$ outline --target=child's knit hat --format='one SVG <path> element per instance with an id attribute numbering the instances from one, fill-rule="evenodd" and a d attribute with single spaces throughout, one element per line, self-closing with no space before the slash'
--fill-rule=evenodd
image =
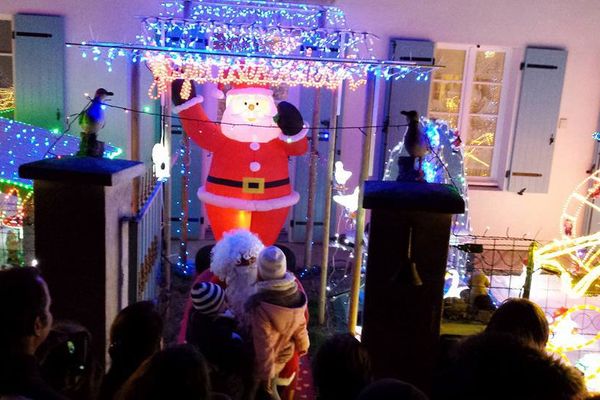
<path id="1" fill-rule="evenodd" d="M 203 314 L 214 314 L 218 312 L 225 300 L 225 295 L 223 290 L 219 285 L 209 282 L 200 282 L 193 286 L 191 292 L 192 304 L 194 309 Z"/>
<path id="2" fill-rule="evenodd" d="M 258 269 L 258 273 L 261 279 L 266 280 L 271 280 L 282 279 L 287 271 L 286 258 L 282 250 L 275 246 L 270 246 L 265 248 L 259 253 L 257 263 Z"/>

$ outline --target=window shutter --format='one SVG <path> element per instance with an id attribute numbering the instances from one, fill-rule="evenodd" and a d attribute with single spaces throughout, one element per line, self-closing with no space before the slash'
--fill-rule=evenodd
<path id="1" fill-rule="evenodd" d="M 510 169 L 506 173 L 508 180 L 508 191 L 523 193 L 523 189 L 528 193 L 545 193 L 548 189 L 561 97 L 567 53 L 566 50 L 534 48 L 529 47 L 526 51 L 522 68 L 523 72 Z"/>
<path id="2" fill-rule="evenodd" d="M 402 125 L 406 123 L 406 118 L 399 113 L 403 110 L 414 110 L 418 111 L 420 115 L 427 116 L 430 88 L 430 80 L 420 80 L 418 81 L 411 76 L 408 76 L 404 79 L 397 79 L 391 78 L 388 88 L 388 95 L 386 101 L 386 119 L 390 126 Z M 415 62 L 421 64 L 434 64 L 434 42 L 423 40 L 392 39 L 390 52 L 393 60 L 400 61 Z M 384 164 L 387 161 L 388 153 L 403 137 L 405 130 L 404 128 L 388 128 L 385 137 L 385 145 L 381 148 L 385 151 L 382 155 Z"/>
<path id="3" fill-rule="evenodd" d="M 63 16 L 52 16 L 17 14 L 14 19 L 16 90 L 16 108 L 15 115 L 17 120 L 49 129 L 56 129 L 63 130 L 64 106 L 64 51 L 65 45 Z"/>

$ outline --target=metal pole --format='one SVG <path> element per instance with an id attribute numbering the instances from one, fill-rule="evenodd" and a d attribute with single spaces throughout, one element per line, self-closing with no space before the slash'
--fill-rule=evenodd
<path id="1" fill-rule="evenodd" d="M 367 105 L 366 112 L 366 121 L 365 125 L 369 126 L 366 131 L 364 142 L 359 183 L 360 192 L 359 190 L 358 208 L 356 218 L 356 228 L 354 248 L 354 264 L 352 274 L 352 282 L 351 286 L 348 325 L 349 332 L 354 335 L 356 333 L 356 329 L 358 314 L 359 296 L 363 255 L 362 256 L 365 221 L 365 211 L 362 206 L 364 194 L 364 182 L 369 178 L 369 172 L 372 140 L 374 132 L 373 124 L 371 122 L 373 118 L 373 112 L 375 97 L 375 77 L 372 71 L 367 77 L 366 96 Z"/>
<path id="2" fill-rule="evenodd" d="M 313 111 L 311 127 L 311 148 L 309 164 L 309 186 L 307 206 L 305 249 L 304 266 L 309 268 L 312 264 L 312 250 L 314 231 L 314 206 L 316 193 L 317 175 L 318 145 L 318 139 L 320 123 L 320 97 L 321 91 L 319 87 L 315 91 L 315 96 L 313 104 Z"/>
<path id="3" fill-rule="evenodd" d="M 333 92 L 332 101 L 332 107 L 330 115 L 328 160 L 327 167 L 327 180 L 328 186 L 325 192 L 324 219 L 323 220 L 323 243 L 321 265 L 319 301 L 318 316 L 318 321 L 321 326 L 325 323 L 325 319 L 327 295 L 327 280 L 329 260 L 329 243 L 331 216 L 332 194 L 333 188 L 335 183 L 333 175 L 336 149 L 337 129 L 337 119 L 339 114 L 338 103 L 338 97 L 340 94 L 341 87 Z"/>
<path id="4" fill-rule="evenodd" d="M 187 251 L 188 231 L 189 209 L 189 179 L 190 157 L 190 143 L 189 138 L 185 133 L 182 137 L 183 155 L 182 159 L 181 178 L 181 195 L 180 204 L 181 208 L 180 223 L 180 234 L 179 257 L 179 261 L 183 265 L 184 271 L 187 264 Z"/>
<path id="5" fill-rule="evenodd" d="M 523 288 L 523 298 L 529 299 L 535 262 L 534 258 L 535 252 L 537 249 L 537 244 L 534 240 L 529 246 L 527 263 L 526 270 L 526 276 Z"/>
<path id="6" fill-rule="evenodd" d="M 190 157 L 190 144 L 189 137 L 184 133 L 182 137 L 183 155 L 182 159 L 181 180 L 181 195 L 180 204 L 181 208 L 180 223 L 180 234 L 179 257 L 178 262 L 182 264 L 182 267 L 185 271 L 187 264 L 187 251 L 188 231 L 189 209 L 189 205 L 188 201 L 189 197 L 189 179 Z M 187 0 L 184 3 L 184 11 L 183 9 L 184 18 L 188 18 L 190 13 L 191 2 Z"/>

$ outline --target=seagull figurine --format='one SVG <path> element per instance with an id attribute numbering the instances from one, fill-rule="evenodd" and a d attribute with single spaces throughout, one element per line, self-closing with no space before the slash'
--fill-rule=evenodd
<path id="1" fill-rule="evenodd" d="M 108 96 L 112 96 L 114 92 L 110 92 L 103 88 L 99 88 L 88 106 L 80 113 L 79 120 L 79 124 L 83 132 L 87 134 L 97 133 L 104 125 L 104 117 L 103 100 Z"/>
<path id="2" fill-rule="evenodd" d="M 418 112 L 413 110 L 414 111 L 401 111 L 401 114 L 405 116 L 408 123 L 408 127 L 404 137 L 404 147 L 411 157 L 418 160 L 418 170 L 421 170 L 422 159 L 428 152 L 428 141 L 421 127 Z"/>

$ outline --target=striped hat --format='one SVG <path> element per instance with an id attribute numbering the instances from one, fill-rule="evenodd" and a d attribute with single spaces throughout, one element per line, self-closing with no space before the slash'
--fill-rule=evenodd
<path id="1" fill-rule="evenodd" d="M 200 282 L 193 286 L 191 292 L 192 304 L 194 309 L 203 314 L 216 314 L 224 302 L 225 298 L 224 291 L 219 285 L 209 282 Z"/>

